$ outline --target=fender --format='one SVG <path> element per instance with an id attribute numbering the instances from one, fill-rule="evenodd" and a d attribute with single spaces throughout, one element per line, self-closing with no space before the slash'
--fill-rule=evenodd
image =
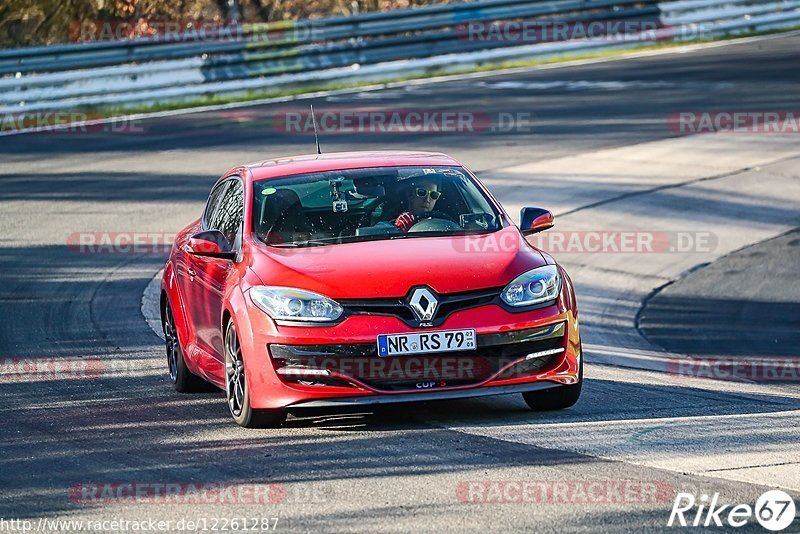
<path id="1" fill-rule="evenodd" d="M 245 366 L 245 377 L 249 384 L 253 384 L 254 376 L 259 375 L 262 364 L 268 363 L 267 346 L 263 346 L 263 351 L 259 351 L 255 340 L 254 331 L 243 292 L 238 286 L 231 286 L 225 300 L 226 304 L 220 319 L 221 328 L 225 328 L 225 319 L 226 314 L 232 318 L 239 340 L 240 348 Z"/>
<path id="2" fill-rule="evenodd" d="M 259 277 L 247 265 L 234 266 L 238 273 L 230 273 L 234 276 L 238 275 L 242 284 L 227 284 L 227 290 L 223 298 L 224 305 L 220 319 L 220 327 L 224 334 L 226 313 L 232 318 L 238 334 L 246 369 L 250 369 L 247 364 L 252 351 L 245 348 L 254 349 L 255 340 L 254 329 L 250 315 L 253 311 L 248 306 L 244 292 L 254 285 L 258 285 L 262 283 Z"/>
<path id="3" fill-rule="evenodd" d="M 276 325 L 267 315 L 255 306 L 241 288 L 237 287 L 228 296 L 226 310 L 233 319 L 239 338 L 242 355 L 245 365 L 246 380 L 253 386 L 250 391 L 250 403 L 253 408 L 282 408 L 296 400 L 296 393 L 287 389 L 278 377 L 273 367 L 267 346 L 267 336 L 276 336 Z"/>
<path id="4" fill-rule="evenodd" d="M 562 292 L 564 296 L 564 303 L 567 309 L 571 310 L 576 320 L 577 320 L 578 314 L 577 301 L 572 281 L 569 275 L 562 266 L 558 265 L 558 268 L 562 278 Z"/>
<path id="5" fill-rule="evenodd" d="M 166 293 L 168 304 L 172 305 L 172 309 L 179 342 L 183 352 L 187 359 L 191 370 L 195 370 L 194 362 L 189 354 L 188 347 L 194 345 L 193 339 L 189 326 L 187 314 L 184 306 L 182 296 L 176 278 L 175 270 L 172 261 L 168 261 L 163 272 L 161 286 L 162 292 Z M 163 325 L 163 310 L 160 310 L 162 321 Z"/>

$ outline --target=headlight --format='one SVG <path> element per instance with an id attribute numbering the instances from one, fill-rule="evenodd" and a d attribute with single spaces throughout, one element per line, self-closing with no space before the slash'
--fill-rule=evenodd
<path id="1" fill-rule="evenodd" d="M 342 305 L 322 295 L 308 291 L 286 287 L 264 286 L 256 286 L 250 289 L 250 297 L 257 306 L 275 320 L 306 322 L 329 322 L 337 320 L 343 313 Z"/>
<path id="2" fill-rule="evenodd" d="M 517 307 L 532 305 L 554 300 L 558 297 L 561 289 L 561 278 L 556 265 L 547 265 L 527 272 L 519 276 L 506 286 L 501 294 L 501 299 L 510 306 Z"/>

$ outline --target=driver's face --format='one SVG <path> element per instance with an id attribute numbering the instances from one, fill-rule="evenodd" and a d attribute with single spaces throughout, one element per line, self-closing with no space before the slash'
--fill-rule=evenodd
<path id="1" fill-rule="evenodd" d="M 410 189 L 408 203 L 409 207 L 409 211 L 415 215 L 418 215 L 425 212 L 433 210 L 437 200 L 431 199 L 431 192 L 438 192 L 438 188 L 436 184 L 426 182 L 422 182 L 413 185 Z M 421 195 L 423 188 L 425 192 L 423 196 L 419 196 Z"/>

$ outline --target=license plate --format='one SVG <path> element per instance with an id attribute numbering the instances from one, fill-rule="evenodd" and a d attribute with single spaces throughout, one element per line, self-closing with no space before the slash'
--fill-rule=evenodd
<path id="1" fill-rule="evenodd" d="M 466 329 L 462 330 L 436 331 L 400 334 L 389 334 L 379 335 L 377 339 L 378 353 L 381 357 L 415 354 L 422 354 L 470 350 L 476 350 L 476 335 L 474 329 Z"/>

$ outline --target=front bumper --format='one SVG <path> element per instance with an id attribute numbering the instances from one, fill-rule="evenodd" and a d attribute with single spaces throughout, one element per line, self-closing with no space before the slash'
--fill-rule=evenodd
<path id="1" fill-rule="evenodd" d="M 509 341 L 522 332 L 561 328 L 560 338 L 547 338 L 548 348 L 559 347 L 563 350 L 524 362 L 526 354 L 511 351 L 500 366 L 489 365 L 488 372 L 471 380 L 447 379 L 431 384 L 428 376 L 420 377 L 420 385 L 416 385 L 412 379 L 398 380 L 393 376 L 365 376 L 336 369 L 325 380 L 299 379 L 291 373 L 278 374 L 289 364 L 295 367 L 306 362 L 290 361 L 293 352 L 329 347 L 330 362 L 337 357 L 384 361 L 408 357 L 379 358 L 375 352 L 377 334 L 419 332 L 393 316 L 353 316 L 335 326 L 325 327 L 277 326 L 259 310 L 254 309 L 244 317 L 237 317 L 237 322 L 255 320 L 245 329 L 239 324 L 249 384 L 251 406 L 256 409 L 345 407 L 404 402 L 462 398 L 523 392 L 576 383 L 579 379 L 580 340 L 577 317 L 560 300 L 550 307 L 514 314 L 494 305 L 481 306 L 453 314 L 437 330 L 474 329 L 479 340 Z M 520 355 L 528 372 L 503 372 L 520 365 Z M 449 357 L 447 353 L 426 356 L 441 358 Z M 361 348 L 354 353 L 348 349 L 356 346 Z"/>
<path id="2" fill-rule="evenodd" d="M 288 384 L 324 386 L 355 387 L 379 394 L 411 393 L 421 389 L 460 389 L 485 385 L 498 380 L 531 375 L 551 367 L 565 352 L 566 323 L 562 322 L 538 328 L 477 335 L 475 350 L 456 351 L 387 357 L 379 357 L 375 342 L 337 345 L 297 345 L 269 344 L 269 353 L 277 374 Z"/>

